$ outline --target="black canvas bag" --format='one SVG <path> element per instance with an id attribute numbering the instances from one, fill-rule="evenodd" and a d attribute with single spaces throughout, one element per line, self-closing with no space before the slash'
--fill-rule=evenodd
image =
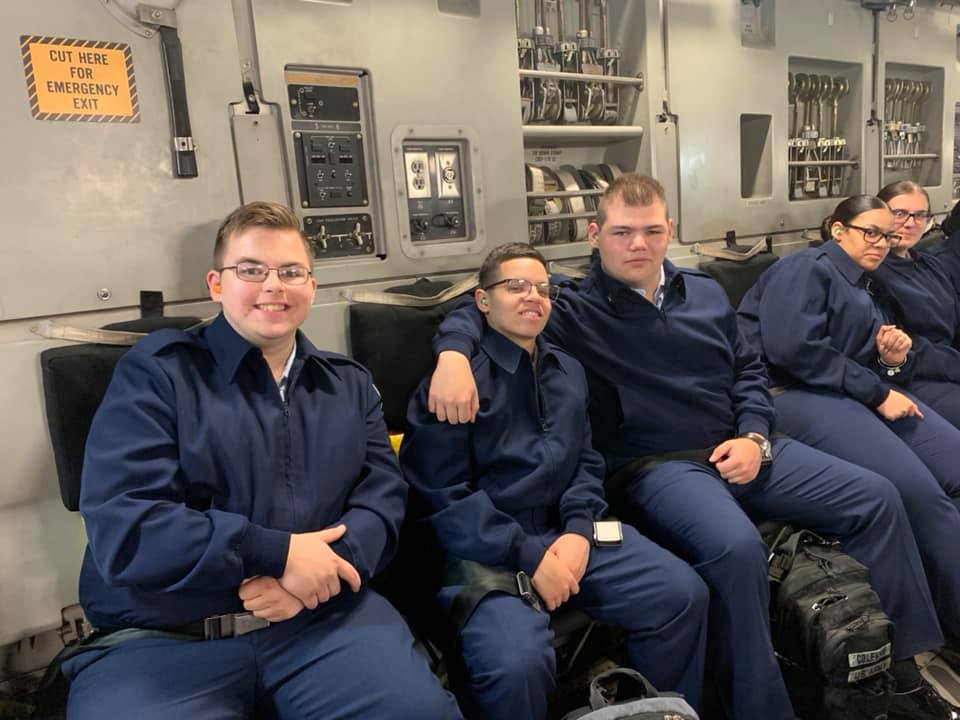
<path id="1" fill-rule="evenodd" d="M 887 671 L 892 663 L 893 624 L 882 610 L 878 596 L 870 585 L 867 568 L 841 551 L 837 543 L 832 543 L 809 531 L 799 531 L 773 545 L 770 563 L 771 599 L 771 627 L 774 647 L 784 662 L 819 676 L 828 684 L 836 686 L 859 682 Z"/>

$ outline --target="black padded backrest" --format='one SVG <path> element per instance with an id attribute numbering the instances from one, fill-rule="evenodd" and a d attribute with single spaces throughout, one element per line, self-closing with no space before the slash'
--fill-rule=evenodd
<path id="1" fill-rule="evenodd" d="M 424 308 L 363 303 L 352 303 L 349 308 L 351 353 L 353 358 L 369 369 L 382 396 L 385 421 L 390 432 L 404 431 L 407 405 L 412 394 L 420 382 L 435 366 L 431 342 L 437 328 L 445 315 L 460 302 L 461 298 L 455 298 L 440 305 Z M 402 286 L 388 290 L 423 296 L 437 294 L 451 284 L 443 282 L 429 282 L 421 280 L 410 286 Z"/>
<path id="2" fill-rule="evenodd" d="M 47 421 L 50 433 L 59 482 L 62 502 L 68 510 L 78 511 L 84 450 L 92 419 L 110 382 L 116 362 L 129 348 L 125 346 L 83 344 L 48 349 L 41 352 L 40 360 Z"/>
<path id="3" fill-rule="evenodd" d="M 764 252 L 756 255 L 745 262 L 740 262 L 721 259 L 699 262 L 699 269 L 714 278 L 724 289 L 728 296 L 733 307 L 737 308 L 742 298 L 746 293 L 756 282 L 760 275 L 778 259 L 776 255 Z"/>
<path id="4" fill-rule="evenodd" d="M 81 478 L 85 444 L 93 417 L 110 382 L 116 362 L 130 347 L 96 344 L 78 344 L 41 351 L 40 360 L 46 413 L 63 504 L 68 510 L 75 511 L 79 509 Z M 192 316 L 174 317 L 157 316 L 107 325 L 102 329 L 146 333 L 157 329 L 170 327 L 183 329 L 198 324 L 200 319 Z"/>

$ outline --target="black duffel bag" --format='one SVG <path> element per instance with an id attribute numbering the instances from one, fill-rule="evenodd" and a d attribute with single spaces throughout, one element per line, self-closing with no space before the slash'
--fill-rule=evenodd
<path id="1" fill-rule="evenodd" d="M 778 541 L 771 548 L 770 570 L 771 592 L 771 626 L 774 648 L 786 663 L 823 678 L 827 684 L 837 686 L 858 682 L 882 673 L 891 667 L 894 626 L 882 609 L 878 596 L 871 586 L 867 568 L 841 551 L 838 543 L 830 542 L 805 529 Z"/>

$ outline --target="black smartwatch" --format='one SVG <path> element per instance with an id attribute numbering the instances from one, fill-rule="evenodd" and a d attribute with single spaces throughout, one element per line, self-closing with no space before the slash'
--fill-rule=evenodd
<path id="1" fill-rule="evenodd" d="M 767 464 L 772 462 L 772 447 L 769 439 L 759 433 L 753 432 L 747 432 L 740 436 L 740 437 L 751 440 L 759 445 L 761 452 L 761 464 Z"/>

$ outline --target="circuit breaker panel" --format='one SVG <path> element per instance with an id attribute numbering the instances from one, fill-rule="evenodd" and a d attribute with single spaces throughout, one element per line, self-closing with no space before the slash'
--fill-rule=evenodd
<path id="1" fill-rule="evenodd" d="M 287 67 L 285 76 L 297 170 L 299 205 L 303 214 L 303 225 L 317 261 L 354 256 L 374 255 L 377 247 L 376 225 L 371 210 L 367 140 L 371 135 L 366 118 L 366 74 L 361 71 L 295 67 Z"/>
<path id="2" fill-rule="evenodd" d="M 463 239 L 467 237 L 464 209 L 463 177 L 460 145 L 418 141 L 404 144 L 403 150 L 407 190 L 407 207 L 410 223 L 411 238 L 414 243 L 426 241 Z"/>

